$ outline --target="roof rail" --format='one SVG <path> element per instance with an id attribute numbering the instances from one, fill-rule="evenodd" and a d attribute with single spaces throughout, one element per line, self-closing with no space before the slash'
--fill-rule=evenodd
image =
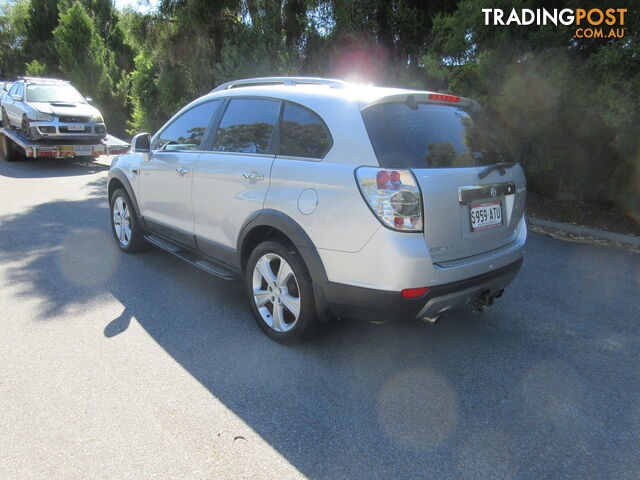
<path id="1" fill-rule="evenodd" d="M 300 84 L 325 85 L 335 88 L 342 88 L 346 86 L 347 82 L 335 79 L 328 79 L 316 77 L 262 77 L 258 78 L 252 78 L 232 81 L 222 84 L 211 91 L 214 92 L 231 89 L 237 87 L 246 86 L 273 85 L 278 85 L 278 84 L 294 86 Z"/>
<path id="2" fill-rule="evenodd" d="M 45 82 L 60 82 L 69 83 L 67 80 L 52 78 L 41 77 L 29 76 L 18 76 L 17 79 L 20 80 L 30 81 Z"/>

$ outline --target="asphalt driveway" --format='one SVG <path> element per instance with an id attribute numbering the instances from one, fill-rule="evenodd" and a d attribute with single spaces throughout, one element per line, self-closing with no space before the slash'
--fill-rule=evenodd
<path id="1" fill-rule="evenodd" d="M 138 255 L 123 255 L 110 239 L 105 184 L 108 161 L 95 164 L 61 159 L 0 164 L 0 478 L 129 479 L 280 478 L 555 478 L 640 479 L 640 255 L 620 249 L 569 243 L 532 233 L 521 274 L 495 306 L 483 313 L 455 312 L 434 327 L 416 322 L 383 325 L 346 321 L 324 332 L 316 341 L 288 348 L 270 342 L 255 325 L 239 282 L 220 281 L 157 249 Z"/>

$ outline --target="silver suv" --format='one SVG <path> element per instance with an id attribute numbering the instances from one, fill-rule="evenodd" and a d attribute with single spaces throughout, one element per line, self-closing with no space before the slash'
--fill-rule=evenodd
<path id="1" fill-rule="evenodd" d="M 102 116 L 96 108 L 89 104 L 90 98 L 85 99 L 77 90 L 66 81 L 54 79 L 27 77 L 23 77 L 14 83 L 2 99 L 2 116 L 3 126 L 20 130 L 23 136 L 29 140 L 52 139 L 103 139 L 106 135 L 106 127 Z"/>
<path id="2" fill-rule="evenodd" d="M 243 278 L 254 316 L 262 330 L 277 342 L 292 342 L 302 337 L 316 324 L 342 317 L 384 321 L 400 317 L 436 321 L 444 311 L 469 304 L 479 309 L 499 298 L 520 269 L 527 233 L 524 217 L 526 179 L 519 164 L 502 157 L 504 150 L 476 104 L 469 99 L 430 92 L 353 85 L 336 80 L 285 77 L 241 80 L 224 84 L 181 109 L 152 137 L 144 132 L 133 138 L 131 152 L 113 159 L 108 182 L 112 228 L 117 245 L 125 252 L 139 251 L 150 243 L 224 279 Z"/>

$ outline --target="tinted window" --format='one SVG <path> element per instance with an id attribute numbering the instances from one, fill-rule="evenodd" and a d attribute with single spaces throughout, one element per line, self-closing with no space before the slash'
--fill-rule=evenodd
<path id="1" fill-rule="evenodd" d="M 329 132 L 319 116 L 306 108 L 294 104 L 286 103 L 281 126 L 279 152 L 282 155 L 317 158 L 322 158 L 332 146 L 332 140 Z"/>
<path id="2" fill-rule="evenodd" d="M 216 134 L 213 150 L 248 153 L 267 153 L 271 137 L 279 114 L 280 102 L 272 100 L 252 99 L 241 99 L 237 98 L 231 100 L 223 116 Z"/>
<path id="3" fill-rule="evenodd" d="M 386 103 L 368 107 L 362 113 L 365 125 L 373 147 L 380 164 L 385 167 L 433 168 L 462 167 L 485 165 L 503 161 L 513 161 L 507 157 L 508 151 L 493 132 L 488 122 L 479 115 L 472 114 L 462 109 L 452 106 L 432 104 L 414 104 L 412 108 L 405 103 Z"/>
<path id="4" fill-rule="evenodd" d="M 203 137 L 220 102 L 220 99 L 215 101 L 207 102 L 194 107 L 184 113 L 176 119 L 160 133 L 156 142 L 156 150 L 200 150 L 202 146 Z"/>

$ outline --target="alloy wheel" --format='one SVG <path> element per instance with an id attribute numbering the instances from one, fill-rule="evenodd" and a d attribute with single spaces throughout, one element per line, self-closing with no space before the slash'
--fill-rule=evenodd
<path id="1" fill-rule="evenodd" d="M 21 126 L 22 134 L 28 139 L 32 138 L 31 137 L 31 133 L 28 118 L 24 116 L 22 122 Z"/>
<path id="2" fill-rule="evenodd" d="M 118 196 L 115 200 L 112 207 L 113 223 L 116 236 L 121 246 L 126 248 L 129 244 L 131 240 L 131 220 L 130 211 L 124 197 Z"/>
<path id="3" fill-rule="evenodd" d="M 257 262 L 254 268 L 252 284 L 253 288 L 253 299 L 263 321 L 272 329 L 277 332 L 286 332 L 292 329 L 298 321 L 300 315 L 301 305 L 300 289 L 295 275 L 289 264 L 280 256 L 274 253 L 265 253 Z"/>

